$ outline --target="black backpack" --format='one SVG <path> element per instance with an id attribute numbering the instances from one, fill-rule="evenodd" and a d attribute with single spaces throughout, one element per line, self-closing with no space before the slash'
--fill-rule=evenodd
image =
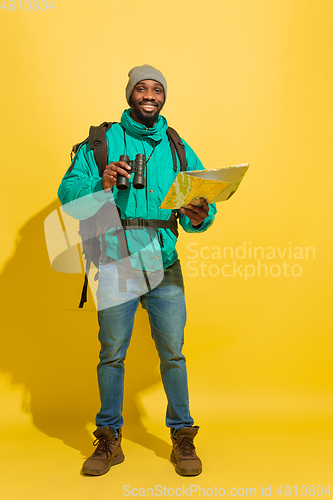
<path id="1" fill-rule="evenodd" d="M 104 204 L 100 210 L 90 218 L 80 221 L 80 228 L 79 233 L 82 240 L 83 251 L 82 252 L 86 260 L 86 267 L 84 283 L 78 308 L 82 308 L 87 299 L 87 291 L 89 270 L 92 262 L 98 269 L 101 252 L 99 236 L 102 235 L 102 253 L 106 252 L 105 243 L 105 234 L 109 228 L 113 225 L 110 219 L 110 212 L 108 204 Z M 131 268 L 129 263 L 129 259 L 124 258 L 129 256 L 129 251 L 126 238 L 125 229 L 131 227 L 148 227 L 158 230 L 160 228 L 170 228 L 178 238 L 178 227 L 177 220 L 179 217 L 178 211 L 173 211 L 169 219 L 170 220 L 120 219 L 122 226 L 118 231 L 118 238 L 122 259 L 124 266 L 124 279 L 119 281 L 120 291 L 126 291 L 126 279 L 131 278 Z M 108 161 L 108 155 L 106 137 L 106 131 L 110 129 L 115 122 L 104 122 L 99 126 L 91 126 L 88 137 L 83 141 L 73 146 L 71 153 L 71 158 L 72 162 L 69 171 L 73 169 L 77 157 L 77 153 L 82 146 L 88 143 L 89 148 L 93 150 L 96 163 L 101 178 Z M 178 133 L 173 129 L 169 127 L 166 132 L 169 139 L 172 155 L 174 172 L 177 172 L 177 153 L 180 163 L 180 170 L 185 171 L 187 167 L 185 148 Z M 163 246 L 163 239 L 160 244 Z"/>

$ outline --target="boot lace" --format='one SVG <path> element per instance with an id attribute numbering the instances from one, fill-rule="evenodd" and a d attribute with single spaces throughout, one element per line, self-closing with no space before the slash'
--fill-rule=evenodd
<path id="1" fill-rule="evenodd" d="M 183 457 L 189 456 L 191 457 L 195 456 L 195 447 L 193 443 L 193 440 L 187 436 L 179 436 L 177 439 L 177 447 L 180 453 Z"/>
<path id="2" fill-rule="evenodd" d="M 112 454 L 112 449 L 111 449 L 114 445 L 115 443 L 111 440 L 104 438 L 106 437 L 101 437 L 96 439 L 93 443 L 94 446 L 97 446 L 96 450 L 94 451 L 93 456 L 99 456 L 104 457 Z"/>

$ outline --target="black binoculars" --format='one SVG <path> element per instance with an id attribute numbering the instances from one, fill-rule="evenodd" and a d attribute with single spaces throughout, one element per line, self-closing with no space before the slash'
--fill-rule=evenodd
<path id="1" fill-rule="evenodd" d="M 135 172 L 133 183 L 133 187 L 136 189 L 143 189 L 145 186 L 145 176 L 144 178 L 146 158 L 144 154 L 137 154 L 134 161 L 130 160 L 127 155 L 121 155 L 118 161 L 122 161 L 129 165 L 132 169 L 127 171 L 130 173 Z M 122 190 L 127 190 L 128 188 L 129 179 L 123 175 L 117 174 L 117 181 L 116 185 L 117 189 Z"/>

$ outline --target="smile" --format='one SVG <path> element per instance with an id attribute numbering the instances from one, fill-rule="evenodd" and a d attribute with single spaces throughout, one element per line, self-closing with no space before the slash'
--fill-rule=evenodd
<path id="1" fill-rule="evenodd" d="M 157 105 L 151 104 L 140 104 L 140 106 L 143 110 L 147 112 L 151 112 L 155 110 L 156 106 Z"/>

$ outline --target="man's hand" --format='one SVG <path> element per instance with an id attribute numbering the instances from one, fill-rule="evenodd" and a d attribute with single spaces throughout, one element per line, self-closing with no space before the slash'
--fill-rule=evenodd
<path id="1" fill-rule="evenodd" d="M 103 173 L 102 183 L 104 190 L 112 188 L 116 184 L 117 180 L 117 175 L 119 174 L 124 176 L 130 179 L 130 174 L 126 171 L 132 168 L 123 161 L 117 161 L 107 165 Z"/>
<path id="2" fill-rule="evenodd" d="M 200 207 L 190 204 L 186 206 L 188 207 L 182 207 L 181 210 L 183 214 L 187 216 L 190 220 L 193 226 L 197 226 L 201 224 L 206 217 L 207 219 L 209 208 L 209 206 L 207 202 L 204 198 L 200 198 L 201 203 L 202 201 L 202 206 Z"/>

